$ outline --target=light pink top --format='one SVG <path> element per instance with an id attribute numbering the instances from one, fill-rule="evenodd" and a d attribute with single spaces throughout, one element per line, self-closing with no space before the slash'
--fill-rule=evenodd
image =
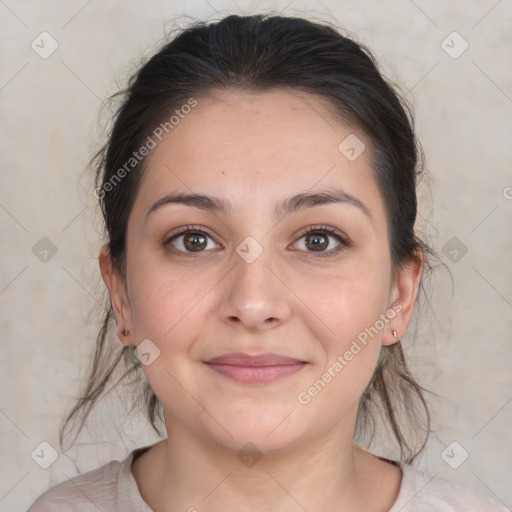
<path id="1" fill-rule="evenodd" d="M 132 461 L 150 447 L 135 449 L 122 461 L 114 460 L 96 469 L 79 475 L 52 487 L 38 498 L 26 512 L 152 512 L 152 510 L 142 498 L 131 470 Z M 438 477 L 434 477 L 409 465 L 400 463 L 403 475 L 398 497 L 389 512 L 512 512 L 506 507 L 466 486 Z"/>

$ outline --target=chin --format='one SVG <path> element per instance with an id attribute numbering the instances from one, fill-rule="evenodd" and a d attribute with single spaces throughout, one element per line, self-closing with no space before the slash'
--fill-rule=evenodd
<path id="1" fill-rule="evenodd" d="M 306 434 L 307 421 L 299 421 L 298 411 L 294 412 L 292 407 L 262 405 L 246 408 L 238 407 L 236 411 L 230 410 L 217 417 L 223 419 L 219 422 L 222 427 L 209 416 L 206 425 L 202 425 L 208 430 L 213 441 L 227 449 L 236 452 L 252 449 L 262 453 L 277 452 L 295 444 Z"/>

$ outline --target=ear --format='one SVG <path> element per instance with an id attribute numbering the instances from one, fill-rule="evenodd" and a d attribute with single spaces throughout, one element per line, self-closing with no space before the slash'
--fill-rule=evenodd
<path id="1" fill-rule="evenodd" d="M 114 267 L 110 254 L 110 252 L 108 244 L 101 247 L 98 259 L 102 277 L 109 291 L 111 302 L 117 325 L 117 335 L 122 344 L 135 345 L 133 333 L 133 323 L 131 309 L 124 280 Z M 125 330 L 129 331 L 127 335 L 122 333 Z"/>
<path id="2" fill-rule="evenodd" d="M 394 286 L 391 293 L 391 301 L 395 301 L 388 310 L 387 316 L 391 319 L 383 336 L 382 345 L 391 345 L 395 343 L 406 334 L 407 330 L 414 308 L 418 294 L 423 268 L 423 251 L 417 250 L 415 254 L 415 258 L 400 267 L 397 273 Z M 397 334 L 396 339 L 393 333 L 394 330 Z M 395 314 L 392 316 L 393 310 Z"/>

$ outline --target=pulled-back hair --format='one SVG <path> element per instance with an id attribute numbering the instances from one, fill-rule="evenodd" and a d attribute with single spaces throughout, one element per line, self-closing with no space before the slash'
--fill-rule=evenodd
<path id="1" fill-rule="evenodd" d="M 422 256 L 424 273 L 430 269 L 427 256 L 435 254 L 415 233 L 417 210 L 416 188 L 423 169 L 422 151 L 415 135 L 413 117 L 407 103 L 381 74 L 370 51 L 329 24 L 310 21 L 303 18 L 267 15 L 242 16 L 230 15 L 217 22 L 195 22 L 164 45 L 130 78 L 127 88 L 109 99 L 122 97 L 122 104 L 115 114 L 108 140 L 91 162 L 95 169 L 95 186 L 105 225 L 105 234 L 115 270 L 125 277 L 127 223 L 145 167 L 146 159 L 137 160 L 126 172 L 126 164 L 160 124 L 193 98 L 199 98 L 219 90 L 240 89 L 257 92 L 274 89 L 307 92 L 328 101 L 339 118 L 364 132 L 372 144 L 375 178 L 384 199 L 389 227 L 389 244 L 394 271 Z M 356 439 L 373 438 L 377 414 L 381 412 L 396 441 L 402 462 L 412 462 L 424 448 L 430 431 L 430 416 L 423 389 L 410 374 L 400 342 L 382 348 L 376 369 L 360 400 L 356 428 Z M 81 429 L 95 403 L 120 382 L 128 382 L 142 391 L 134 396 L 144 400 L 148 420 L 155 432 L 162 435 L 158 425 L 163 423 L 162 405 L 147 382 L 132 347 L 119 345 L 112 328 L 115 323 L 111 302 L 106 299 L 104 315 L 87 381 L 82 394 L 61 425 L 60 432 L 61 447 L 68 425 L 79 419 Z M 123 167 L 122 180 L 115 180 Z"/>

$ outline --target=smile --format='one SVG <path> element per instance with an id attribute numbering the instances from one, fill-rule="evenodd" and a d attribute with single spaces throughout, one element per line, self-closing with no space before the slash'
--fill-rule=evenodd
<path id="1" fill-rule="evenodd" d="M 259 365 L 255 366 L 231 364 L 205 363 L 213 370 L 230 379 L 240 382 L 251 384 L 264 384 L 273 382 L 294 374 L 303 368 L 307 363 L 297 361 L 296 363 L 267 365 L 265 366 Z"/>

